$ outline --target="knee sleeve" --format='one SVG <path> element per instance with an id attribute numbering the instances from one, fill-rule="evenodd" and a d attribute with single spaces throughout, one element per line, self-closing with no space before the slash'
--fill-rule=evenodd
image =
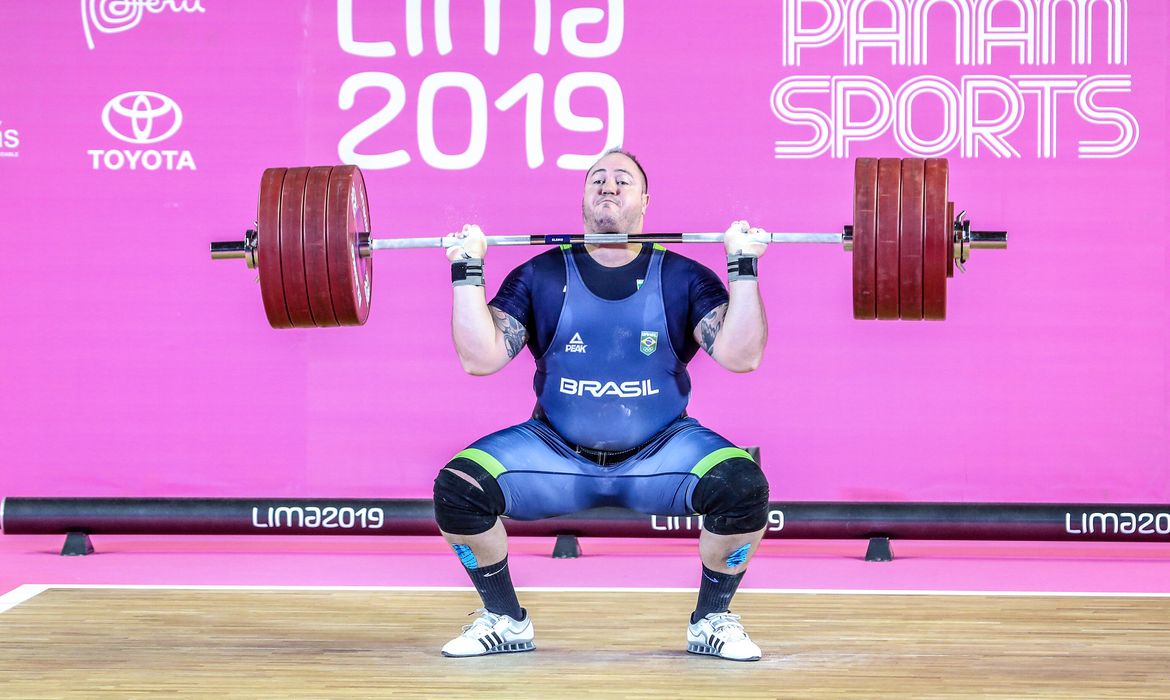
<path id="1" fill-rule="evenodd" d="M 703 515 L 704 528 L 715 534 L 722 535 L 744 534 L 761 530 L 767 522 L 769 487 L 763 472 L 755 462 L 740 456 L 718 463 L 699 480 L 692 496 L 692 503 L 697 513 Z"/>
<path id="2" fill-rule="evenodd" d="M 448 533 L 460 535 L 476 535 L 485 532 L 495 525 L 497 517 L 505 511 L 505 501 L 503 493 L 494 477 L 474 461 L 463 458 L 455 458 L 440 471 L 434 482 L 434 508 L 436 520 L 441 530 Z M 476 483 L 472 483 L 452 471 L 457 471 L 470 477 Z"/>

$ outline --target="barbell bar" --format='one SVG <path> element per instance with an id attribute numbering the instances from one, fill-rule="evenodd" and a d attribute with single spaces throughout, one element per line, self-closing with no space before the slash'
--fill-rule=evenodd
<path id="1" fill-rule="evenodd" d="M 368 317 L 372 286 L 372 253 L 376 250 L 450 247 L 460 242 L 455 236 L 372 238 L 364 178 L 356 165 L 268 169 L 262 174 L 255 229 L 248 230 L 242 241 L 211 242 L 211 259 L 244 259 L 248 268 L 258 268 L 263 302 L 270 325 L 276 328 L 363 325 Z M 858 158 L 855 163 L 853 208 L 854 222 L 839 233 L 811 232 L 767 233 L 759 240 L 778 244 L 837 244 L 852 254 L 854 318 L 861 319 L 945 319 L 946 283 L 956 265 L 962 270 L 973 249 L 1006 249 L 1007 231 L 973 231 L 964 213 L 954 216 L 954 205 L 948 200 L 949 166 L 947 159 Z M 485 236 L 488 246 L 531 245 L 653 243 L 723 243 L 723 232 L 687 233 L 568 233 Z"/>

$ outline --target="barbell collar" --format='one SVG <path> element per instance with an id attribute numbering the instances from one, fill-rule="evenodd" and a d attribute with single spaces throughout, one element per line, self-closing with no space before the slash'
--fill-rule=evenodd
<path id="1" fill-rule="evenodd" d="M 245 232 L 244 241 L 223 241 L 211 243 L 210 251 L 212 260 L 231 259 L 245 259 L 248 269 L 254 269 L 256 265 L 256 257 L 258 237 L 256 231 L 250 229 Z"/>

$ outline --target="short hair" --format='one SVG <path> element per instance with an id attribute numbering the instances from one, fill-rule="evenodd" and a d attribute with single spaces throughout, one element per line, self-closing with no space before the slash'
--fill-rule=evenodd
<path id="1" fill-rule="evenodd" d="M 643 179 L 644 187 L 644 194 L 648 194 L 648 178 L 643 167 L 635 155 L 619 146 L 609 149 L 599 156 L 592 166 L 586 172 L 586 180 L 588 180 L 589 174 L 592 170 L 594 165 L 602 159 L 611 154 L 620 154 L 625 156 L 633 162 L 639 171 Z"/>

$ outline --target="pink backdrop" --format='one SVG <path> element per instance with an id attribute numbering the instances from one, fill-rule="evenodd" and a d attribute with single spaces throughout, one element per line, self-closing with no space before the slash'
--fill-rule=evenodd
<path id="1" fill-rule="evenodd" d="M 849 219 L 853 157 L 928 154 L 952 158 L 951 196 L 979 227 L 1011 231 L 1011 250 L 978 254 L 952 285 L 946 323 L 863 323 L 850 320 L 849 257 L 833 247 L 772 247 L 762 267 L 772 337 L 763 368 L 749 376 L 730 375 L 702 356 L 694 364 L 693 415 L 742 444 L 760 444 L 777 500 L 1170 501 L 1168 434 L 1167 58 L 1165 2 L 1044 0 L 773 0 L 766 2 L 551 0 L 451 3 L 450 51 L 443 50 L 442 2 L 431 0 L 81 2 L 4 3 L 0 23 L 0 233 L 0 495 L 427 496 L 435 469 L 472 439 L 525 417 L 532 405 L 528 355 L 489 379 L 462 375 L 450 343 L 448 266 L 440 250 L 378 254 L 372 320 L 361 329 L 278 332 L 266 326 L 254 271 L 208 260 L 207 242 L 241 237 L 253 219 L 262 168 L 354 161 L 365 169 L 376 236 L 438 235 L 476 221 L 490 234 L 579 230 L 580 168 L 566 154 L 586 159 L 618 139 L 642 158 L 652 181 L 647 230 L 720 230 L 739 216 L 772 230 L 836 230 Z M 493 249 L 488 258 L 489 293 L 532 249 Z M 682 250 L 719 269 L 716 246 Z M 498 49 L 485 31 L 499 6 Z"/>

